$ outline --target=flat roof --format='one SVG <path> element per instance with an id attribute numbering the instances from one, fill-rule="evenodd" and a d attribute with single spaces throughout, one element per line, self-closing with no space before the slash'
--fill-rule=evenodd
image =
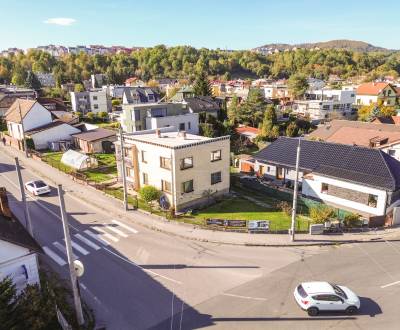
<path id="1" fill-rule="evenodd" d="M 231 136 L 227 136 L 212 138 L 196 135 L 186 133 L 186 137 L 184 139 L 182 136 L 182 132 L 161 132 L 161 137 L 157 137 L 156 133 L 139 134 L 129 135 L 124 135 L 125 140 L 126 142 L 133 141 L 146 143 L 175 149 L 176 148 L 200 144 L 229 139 Z"/>

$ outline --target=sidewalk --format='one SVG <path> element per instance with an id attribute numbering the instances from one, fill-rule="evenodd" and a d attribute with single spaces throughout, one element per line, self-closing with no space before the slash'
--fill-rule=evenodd
<path id="1" fill-rule="evenodd" d="M 112 213 L 114 217 L 123 218 L 150 229 L 186 239 L 223 244 L 235 245 L 258 246 L 294 246 L 317 245 L 326 245 L 384 240 L 400 240 L 400 228 L 393 228 L 371 232 L 336 235 L 319 235 L 297 234 L 295 243 L 290 241 L 289 235 L 283 234 L 254 234 L 216 231 L 199 228 L 193 225 L 170 221 L 155 215 L 149 214 L 143 211 L 124 211 L 122 202 L 90 186 L 86 186 L 73 181 L 71 177 L 43 162 L 31 159 L 27 160 L 22 153 L 10 147 L 5 147 L 1 146 L 0 150 L 12 158 L 19 157 L 21 165 L 33 172 L 53 185 L 61 184 L 68 195 L 95 207 L 104 213 Z"/>

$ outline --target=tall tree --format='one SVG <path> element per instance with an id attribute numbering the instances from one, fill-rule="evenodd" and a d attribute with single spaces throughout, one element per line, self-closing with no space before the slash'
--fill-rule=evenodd
<path id="1" fill-rule="evenodd" d="M 207 77 L 207 75 L 206 71 L 201 71 L 201 73 L 197 76 L 193 86 L 194 94 L 197 96 L 212 96 L 212 92 L 211 85 Z"/>
<path id="2" fill-rule="evenodd" d="M 263 94 L 260 89 L 256 88 L 249 90 L 248 96 L 245 102 L 241 106 L 241 121 L 245 124 L 249 124 L 254 127 L 258 127 L 261 122 L 262 122 L 265 110 L 266 110 L 266 102 Z"/>
<path id="3" fill-rule="evenodd" d="M 41 88 L 42 87 L 40 82 L 36 75 L 31 71 L 28 71 L 24 86 L 28 88 L 32 89 L 36 91 L 39 91 Z"/>
<path id="4" fill-rule="evenodd" d="M 230 124 L 235 124 L 239 122 L 240 120 L 241 115 L 240 112 L 241 111 L 238 97 L 234 94 L 229 104 L 227 111 L 227 116 Z"/>
<path id="5" fill-rule="evenodd" d="M 18 315 L 16 298 L 17 298 L 16 294 L 16 290 L 15 286 L 10 278 L 7 277 L 0 282 L 0 328 L 9 329 L 15 329 L 18 322 Z"/>
<path id="6" fill-rule="evenodd" d="M 303 97 L 309 86 L 306 76 L 302 74 L 298 73 L 291 75 L 288 81 L 289 92 L 290 91 L 294 98 L 299 98 Z"/>

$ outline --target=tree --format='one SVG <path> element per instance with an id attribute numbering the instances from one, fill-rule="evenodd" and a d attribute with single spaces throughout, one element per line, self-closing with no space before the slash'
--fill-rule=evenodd
<path id="1" fill-rule="evenodd" d="M 375 104 L 370 104 L 372 105 L 364 106 L 360 107 L 358 110 L 358 120 L 361 121 L 370 121 L 371 117 L 376 106 Z"/>
<path id="2" fill-rule="evenodd" d="M 263 121 L 261 127 L 261 138 L 270 140 L 275 139 L 279 136 L 280 132 L 279 127 L 277 124 L 277 117 L 275 109 L 276 108 L 272 105 L 268 105 L 266 111 L 265 110 Z"/>
<path id="3" fill-rule="evenodd" d="M 93 120 L 96 116 L 96 114 L 92 112 L 88 112 L 86 115 L 86 116 L 90 121 L 94 121 Z"/>
<path id="4" fill-rule="evenodd" d="M 298 128 L 295 122 L 290 122 L 286 128 L 286 136 L 291 137 L 296 137 L 298 133 Z"/>
<path id="5" fill-rule="evenodd" d="M 112 102 L 112 106 L 115 107 L 120 106 L 121 105 L 121 101 L 118 99 L 113 99 Z"/>
<path id="6" fill-rule="evenodd" d="M 380 116 L 384 117 L 388 117 L 395 116 L 397 113 L 396 109 L 392 106 L 381 106 L 380 109 Z"/>
<path id="7" fill-rule="evenodd" d="M 289 90 L 293 96 L 293 97 L 297 99 L 298 98 L 303 97 L 309 86 L 306 76 L 302 74 L 298 73 L 291 75 L 288 81 L 288 86 Z"/>
<path id="8" fill-rule="evenodd" d="M 85 90 L 83 85 L 80 83 L 76 83 L 74 86 L 74 92 L 83 92 Z"/>
<path id="9" fill-rule="evenodd" d="M 215 137 L 215 133 L 214 131 L 213 124 L 207 123 L 200 123 L 199 126 L 200 135 L 207 137 L 211 137 L 209 138 Z"/>
<path id="10" fill-rule="evenodd" d="M 194 94 L 197 96 L 212 96 L 212 92 L 211 85 L 207 77 L 207 75 L 206 71 L 201 71 L 201 73 L 197 76 L 193 86 Z"/>
<path id="11" fill-rule="evenodd" d="M 98 118 L 102 119 L 104 122 L 108 117 L 108 113 L 104 111 L 102 111 L 97 114 Z"/>
<path id="12" fill-rule="evenodd" d="M 28 71 L 27 76 L 25 80 L 24 86 L 28 88 L 32 89 L 36 91 L 39 91 L 41 88 L 42 87 L 40 82 L 37 77 L 32 71 Z"/>
<path id="13" fill-rule="evenodd" d="M 309 211 L 310 215 L 314 222 L 315 223 L 321 224 L 328 220 L 334 215 L 334 211 L 331 207 L 323 205 L 315 205 L 317 206 L 312 206 Z"/>
<path id="14" fill-rule="evenodd" d="M 240 120 L 241 115 L 240 112 L 240 106 L 238 97 L 234 94 L 234 95 L 231 100 L 227 109 L 227 115 L 228 119 L 231 124 L 237 124 Z"/>
<path id="15" fill-rule="evenodd" d="M 241 106 L 241 122 L 245 124 L 249 124 L 253 127 L 257 127 L 263 119 L 264 113 L 266 109 L 266 102 L 263 94 L 259 88 L 254 88 L 249 90 L 248 96 L 245 102 Z"/>
<path id="16" fill-rule="evenodd" d="M 149 185 L 148 185 L 140 188 L 139 193 L 140 198 L 149 206 L 150 210 L 151 213 L 152 211 L 152 206 L 153 202 L 159 200 L 160 196 L 161 198 L 161 193 L 156 187 Z"/>
<path id="17" fill-rule="evenodd" d="M 0 327 L 7 329 L 15 329 L 16 323 L 18 323 L 18 315 L 16 297 L 17 299 L 16 292 L 16 288 L 12 281 L 9 277 L 5 277 L 0 283 Z"/>

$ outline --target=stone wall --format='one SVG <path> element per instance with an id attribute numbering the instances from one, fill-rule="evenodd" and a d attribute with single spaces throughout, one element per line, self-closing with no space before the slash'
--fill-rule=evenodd
<path id="1" fill-rule="evenodd" d="M 368 202 L 369 194 L 352 190 L 350 189 L 345 188 L 332 185 L 328 185 L 328 189 L 327 194 L 344 199 L 363 204 L 368 205 Z"/>

